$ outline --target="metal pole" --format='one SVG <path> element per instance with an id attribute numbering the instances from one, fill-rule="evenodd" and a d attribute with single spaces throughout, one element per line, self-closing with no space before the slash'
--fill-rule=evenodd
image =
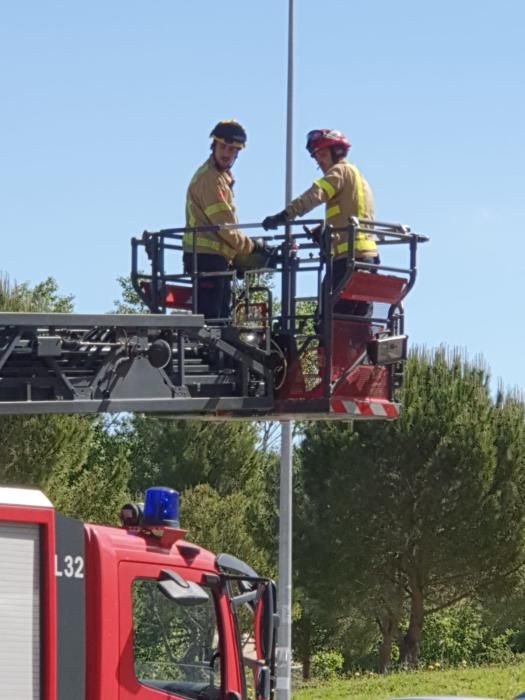
<path id="1" fill-rule="evenodd" d="M 293 24 L 294 20 L 294 0 L 289 0 L 288 48 L 288 76 L 287 81 L 288 85 L 287 94 L 287 123 L 286 146 L 286 173 L 285 196 L 285 206 L 289 203 L 292 198 L 292 169 L 293 125 L 293 40 L 294 28 Z"/>
<path id="2" fill-rule="evenodd" d="M 276 700 L 290 700 L 291 694 L 291 617 L 292 595 L 292 421 L 281 421 L 281 441 L 279 529 L 278 588 L 278 609 L 280 621 L 277 637 L 276 658 Z M 294 1 L 289 0 L 288 35 L 288 68 L 287 115 L 285 207 L 291 199 L 292 194 L 293 77 L 293 35 Z M 289 246 L 285 246 L 285 252 Z M 289 284 L 285 285 L 290 289 Z"/>
<path id="3" fill-rule="evenodd" d="M 292 492 L 292 430 L 291 421 L 281 421 L 281 452 L 279 529 L 278 592 L 278 609 L 280 621 L 277 636 L 276 659 L 276 700 L 288 700 L 291 696 L 291 621 L 292 587 L 291 573 L 292 563 L 292 504 L 291 500 Z"/>

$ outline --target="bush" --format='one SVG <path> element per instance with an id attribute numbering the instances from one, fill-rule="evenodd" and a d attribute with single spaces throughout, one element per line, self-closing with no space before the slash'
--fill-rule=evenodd
<path id="1" fill-rule="evenodd" d="M 495 632 L 487 626 L 483 619 L 481 608 L 473 603 L 464 603 L 426 617 L 424 626 L 420 657 L 421 661 L 428 664 L 440 663 L 447 666 L 488 664 L 497 663 L 507 663 L 513 659 L 513 653 L 509 645 L 513 633 L 511 629 L 500 633 Z"/>
<path id="2" fill-rule="evenodd" d="M 343 656 L 340 652 L 332 650 L 326 650 L 315 653 L 312 658 L 311 669 L 312 676 L 317 679 L 327 681 L 331 681 L 342 675 L 344 660 Z"/>

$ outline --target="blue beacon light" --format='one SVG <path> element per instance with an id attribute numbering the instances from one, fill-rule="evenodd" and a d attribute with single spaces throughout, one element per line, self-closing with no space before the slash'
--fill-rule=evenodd
<path id="1" fill-rule="evenodd" d="M 164 487 L 153 487 L 146 490 L 144 504 L 144 519 L 143 521 L 145 525 L 162 525 L 177 528 L 179 527 L 179 494 L 176 490 Z"/>

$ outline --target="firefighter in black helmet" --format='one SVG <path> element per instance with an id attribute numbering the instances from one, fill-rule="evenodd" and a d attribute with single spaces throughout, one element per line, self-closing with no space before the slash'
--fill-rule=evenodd
<path id="1" fill-rule="evenodd" d="M 238 223 L 232 190 L 234 182 L 231 169 L 239 153 L 246 146 L 246 132 L 240 124 L 232 119 L 217 123 L 209 135 L 212 140 L 210 157 L 195 173 L 188 188 L 186 206 L 186 227 L 213 226 Z M 246 256 L 265 247 L 262 241 L 251 239 L 236 228 L 193 233 L 189 230 L 184 237 L 184 264 L 186 272 L 193 269 L 194 235 L 197 258 L 197 268 L 199 272 L 226 272 L 233 266 L 236 255 Z M 210 319 L 227 319 L 230 314 L 230 275 L 223 275 L 199 278 L 198 285 L 198 312 Z"/>

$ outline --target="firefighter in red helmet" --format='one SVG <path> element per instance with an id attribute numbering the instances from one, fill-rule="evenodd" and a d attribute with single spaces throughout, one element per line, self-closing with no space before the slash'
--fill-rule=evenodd
<path id="1" fill-rule="evenodd" d="M 232 168 L 240 151 L 245 148 L 247 136 L 244 128 L 235 120 L 226 120 L 218 123 L 211 132 L 211 155 L 193 176 L 187 190 L 186 209 L 186 227 L 190 229 L 202 226 L 218 226 L 238 223 L 234 204 Z M 198 272 L 208 273 L 213 272 L 223 273 L 216 276 L 198 278 L 198 312 L 210 319 L 227 319 L 230 314 L 230 302 L 231 296 L 230 275 L 226 274 L 231 268 L 236 255 L 248 255 L 264 247 L 260 240 L 253 240 L 235 228 L 195 232 L 188 231 L 183 237 L 184 267 L 187 272 L 193 270 L 194 235 Z"/>
<path id="2" fill-rule="evenodd" d="M 322 203 L 326 204 L 325 221 L 335 229 L 332 242 L 333 264 L 333 283 L 335 288 L 345 274 L 348 256 L 348 236 L 347 229 L 351 217 L 357 217 L 361 219 L 374 219 L 373 195 L 369 185 L 356 166 L 347 161 L 346 157 L 351 145 L 343 133 L 328 129 L 319 129 L 308 132 L 306 147 L 311 156 L 315 159 L 323 174 L 321 178 L 316 180 L 303 194 L 292 200 L 284 210 L 275 215 L 266 217 L 262 224 L 265 230 L 273 229 L 307 213 Z M 376 243 L 372 235 L 357 232 L 354 251 L 357 260 L 374 263 L 379 263 Z M 357 305 L 340 300 L 334 309 L 337 313 L 352 313 L 366 316 L 372 307 L 364 302 Z"/>

